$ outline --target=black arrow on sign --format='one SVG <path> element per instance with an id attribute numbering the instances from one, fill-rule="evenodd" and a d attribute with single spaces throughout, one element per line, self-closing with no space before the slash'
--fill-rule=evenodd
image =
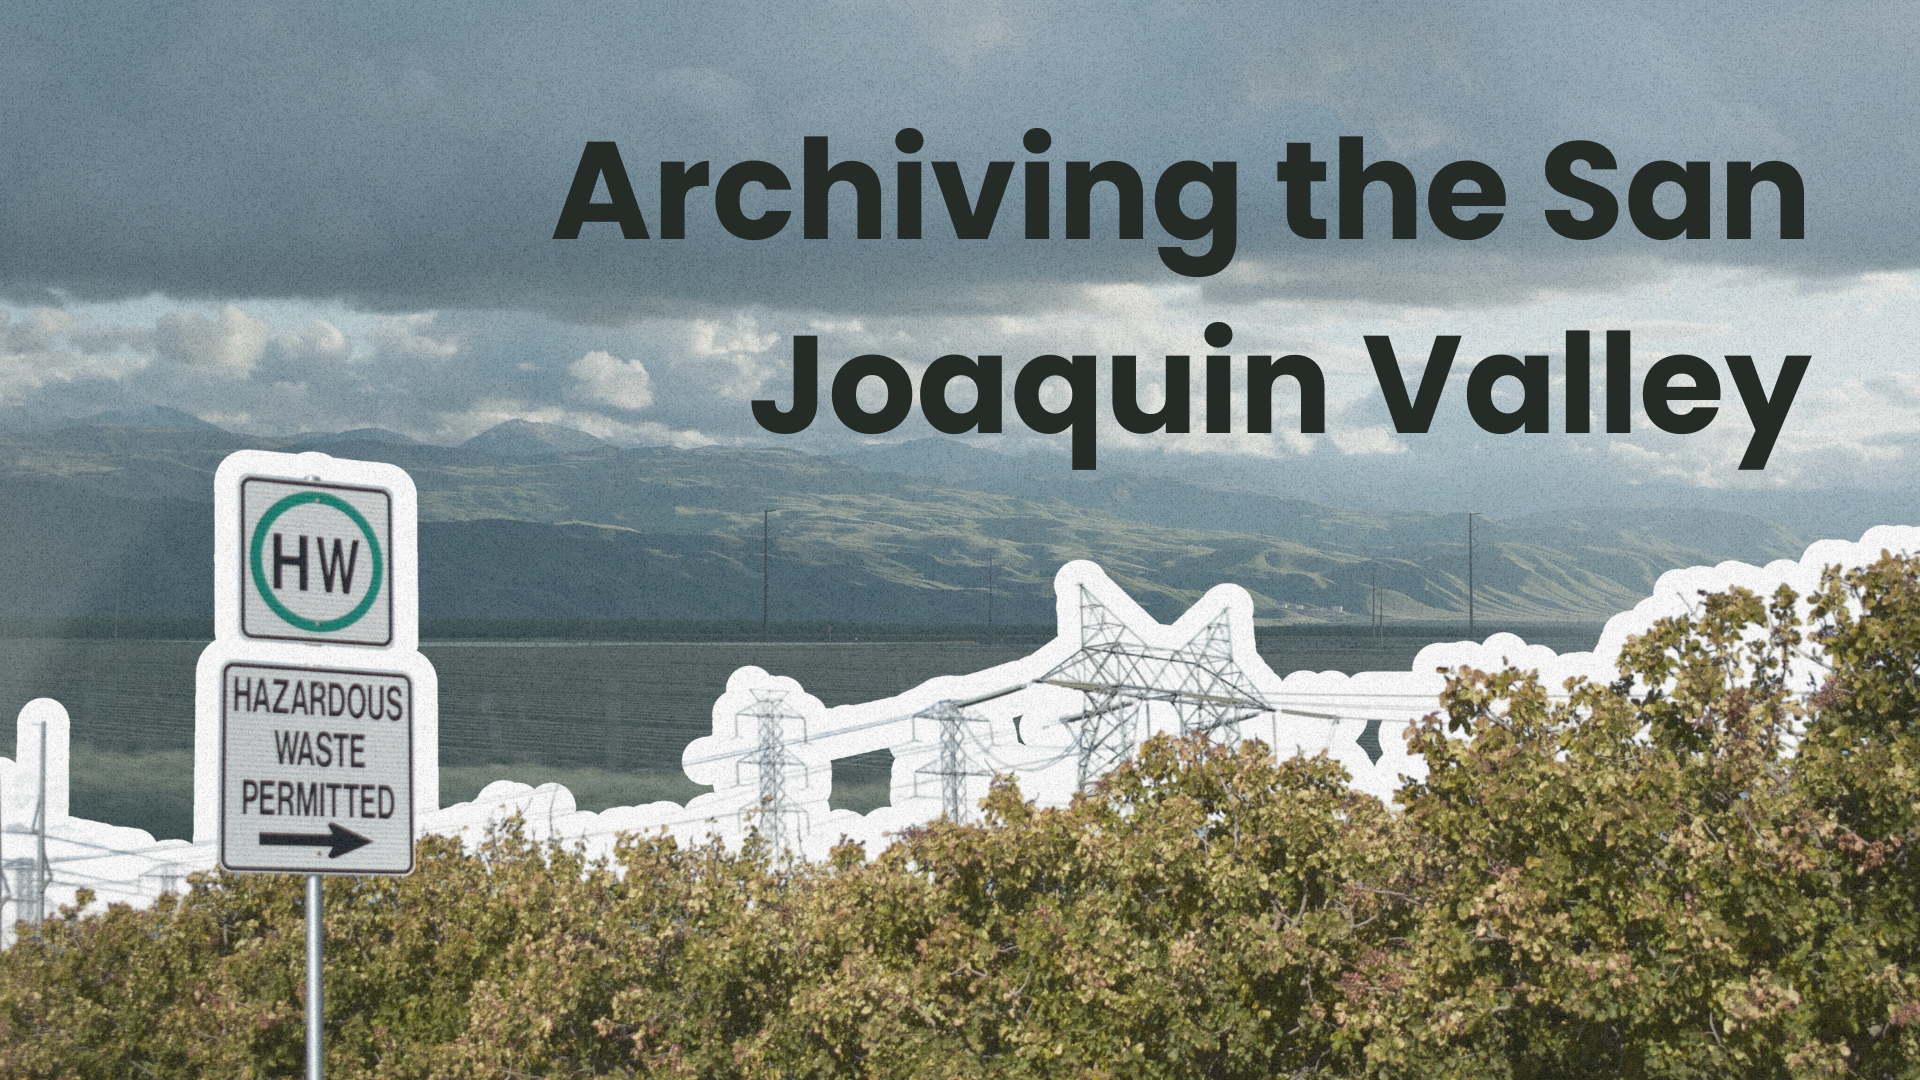
<path id="1" fill-rule="evenodd" d="M 264 846 L 330 847 L 329 858 L 337 858 L 371 843 L 370 839 L 346 829 L 335 823 L 329 822 L 329 833 L 319 834 L 285 833 L 259 833 L 259 843 Z"/>

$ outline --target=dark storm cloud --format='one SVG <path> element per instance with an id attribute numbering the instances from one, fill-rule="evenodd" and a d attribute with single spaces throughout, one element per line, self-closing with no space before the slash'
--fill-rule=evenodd
<path id="1" fill-rule="evenodd" d="M 1017 177 L 992 241 L 801 241 L 798 223 L 758 244 L 726 236 L 704 191 L 690 200 L 688 240 L 622 241 L 603 223 L 573 243 L 548 239 L 584 142 L 617 139 L 657 236 L 656 162 L 772 160 L 799 183 L 802 136 L 829 135 L 834 158 L 871 162 L 892 190 L 893 131 L 912 124 L 927 133 L 922 160 L 957 160 L 972 185 L 989 160 L 1025 160 L 1019 134 L 1036 123 L 1054 132 L 1050 161 L 1125 159 L 1149 182 L 1176 159 L 1239 161 L 1240 249 L 1231 270 L 1208 283 L 1224 295 L 1332 295 L 1434 303 L 1615 286 L 1673 262 L 1754 264 L 1804 274 L 1912 267 L 1915 85 L 1907 69 L 1915 5 L 1622 7 L 1115 3 L 847 3 L 268 5 L 245 3 L 8 5 L 0 38 L 0 293 L 17 301 L 135 297 L 341 299 L 375 311 L 498 306 L 590 319 L 754 305 L 808 310 L 991 311 L 1044 305 L 1085 282 L 1177 281 L 1153 253 L 1169 240 L 1151 224 L 1144 241 L 1022 241 Z M 1553 236 L 1540 209 L 1576 205 L 1546 188 L 1539 166 L 1552 146 L 1575 137 L 1605 142 L 1623 167 L 1606 178 L 1623 203 L 1630 172 L 1647 160 L 1790 160 L 1807 179 L 1807 241 L 1648 241 L 1622 223 L 1608 239 L 1580 244 Z M 1495 165 L 1508 185 L 1508 221 L 1486 241 L 1421 240 L 1306 241 L 1289 236 L 1272 164 L 1294 140 L 1331 160 L 1338 135 L 1365 135 L 1369 156 L 1401 159 L 1424 181 L 1443 163 L 1473 157 Z M 928 176 L 928 236 L 945 235 L 944 208 Z M 836 237 L 851 234 L 852 197 L 835 197 Z M 1385 236 L 1385 195 L 1374 195 L 1369 235 Z"/>

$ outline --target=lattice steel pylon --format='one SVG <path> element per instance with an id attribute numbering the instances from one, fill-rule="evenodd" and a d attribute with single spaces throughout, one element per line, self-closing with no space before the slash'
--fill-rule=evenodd
<path id="1" fill-rule="evenodd" d="M 923 776 L 939 780 L 942 816 L 951 822 L 962 823 L 967 815 L 965 784 L 969 777 L 991 775 L 991 770 L 979 768 L 965 748 L 966 724 L 986 722 L 984 718 L 951 701 L 940 701 L 914 715 L 914 721 L 931 720 L 938 728 L 938 752 L 934 761 L 916 770 L 915 785 L 918 796 L 918 781 Z"/>
<path id="2" fill-rule="evenodd" d="M 994 772 L 968 752 L 967 742 L 972 741 L 984 751 L 987 747 L 974 732 L 986 730 L 990 746 L 991 728 L 986 718 L 969 710 L 974 706 L 1024 689 L 1027 684 L 1021 683 L 965 700 L 941 700 L 914 714 L 914 740 L 918 741 L 918 721 L 929 720 L 938 726 L 938 754 L 933 762 L 918 769 L 915 774 L 915 793 L 917 798 L 919 777 L 939 778 L 941 785 L 942 814 L 950 823 L 964 823 L 970 816 L 972 807 L 967 804 L 965 785 L 968 777 L 993 776 Z M 984 727 L 969 730 L 969 724 Z"/>
<path id="3" fill-rule="evenodd" d="M 807 786 L 807 765 L 787 748 L 787 721 L 796 721 L 800 724 L 801 742 L 806 740 L 804 717 L 785 705 L 786 691 L 753 690 L 754 702 L 735 714 L 735 736 L 739 737 L 743 719 L 754 721 L 757 744 L 753 752 L 736 761 L 736 783 L 740 778 L 739 767 L 750 765 L 757 768 L 759 799 L 754 811 L 761 816 L 761 831 L 774 858 L 796 849 L 800 830 L 795 830 L 796 818 L 804 822 L 805 812 L 790 805 L 788 791 L 789 772 L 799 770 L 802 786 Z"/>
<path id="4" fill-rule="evenodd" d="M 1233 659 L 1230 619 L 1224 610 L 1183 645 L 1172 649 L 1149 646 L 1084 587 L 1080 586 L 1081 649 L 1036 681 L 1082 691 L 1087 707 L 1081 713 L 1061 718 L 1063 723 L 1079 725 L 1074 735 L 1078 762 L 1077 784 L 1083 791 L 1134 751 L 1157 703 L 1175 710 L 1180 734 L 1221 732 L 1225 742 L 1238 742 L 1240 722 L 1272 711 Z"/>
<path id="5" fill-rule="evenodd" d="M 6 869 L 9 864 L 4 857 L 5 849 L 5 833 L 3 808 L 5 803 L 4 789 L 0 787 L 0 935 L 4 935 L 6 926 L 5 917 L 8 904 L 14 900 L 13 891 L 6 875 Z M 18 911 L 15 912 L 17 922 Z"/>

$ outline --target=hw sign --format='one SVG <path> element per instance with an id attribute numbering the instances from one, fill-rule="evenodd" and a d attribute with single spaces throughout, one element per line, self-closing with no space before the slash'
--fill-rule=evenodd
<path id="1" fill-rule="evenodd" d="M 228 455 L 214 475 L 213 640 L 200 655 L 196 673 L 194 842 L 219 842 L 223 864 L 235 869 L 322 873 L 399 873 L 411 866 L 411 838 L 420 816 L 438 808 L 437 676 L 418 648 L 418 497 L 414 481 L 396 464 L 245 449 Z"/>
<path id="2" fill-rule="evenodd" d="M 240 579 L 241 627 L 244 637 L 384 646 L 393 642 L 392 559 L 393 497 L 387 489 L 247 476 L 240 484 L 241 539 L 237 571 Z"/>

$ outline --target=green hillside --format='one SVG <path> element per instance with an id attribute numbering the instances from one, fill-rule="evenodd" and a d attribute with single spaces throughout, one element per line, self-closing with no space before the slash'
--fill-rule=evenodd
<path id="1" fill-rule="evenodd" d="M 202 428 L 158 429 L 96 425 L 0 437 L 0 556 L 15 570 L 0 580 L 0 616 L 203 615 L 210 606 L 211 475 L 225 454 L 247 446 L 389 461 L 407 468 L 421 491 L 422 616 L 455 618 L 729 619 L 760 616 L 763 520 L 769 520 L 772 618 L 920 622 L 984 622 L 990 566 L 997 622 L 1051 622 L 1050 579 L 1065 560 L 1093 558 L 1161 619 L 1178 614 L 1211 585 L 1232 580 L 1253 592 L 1259 617 L 1295 622 L 1362 618 L 1373 601 L 1392 619 L 1446 620 L 1465 616 L 1467 563 L 1464 518 L 1458 513 L 1357 511 L 1121 470 L 1074 474 L 1050 460 L 1022 461 L 943 441 L 865 452 L 863 464 L 783 450 L 622 448 L 517 428 L 461 447 L 426 446 L 378 431 L 279 441 Z M 1797 557 L 1809 538 L 1747 514 L 1667 508 L 1597 507 L 1575 513 L 1477 525 L 1476 611 L 1491 621 L 1599 621 L 1645 597 L 1661 571 L 1691 564 Z"/>

